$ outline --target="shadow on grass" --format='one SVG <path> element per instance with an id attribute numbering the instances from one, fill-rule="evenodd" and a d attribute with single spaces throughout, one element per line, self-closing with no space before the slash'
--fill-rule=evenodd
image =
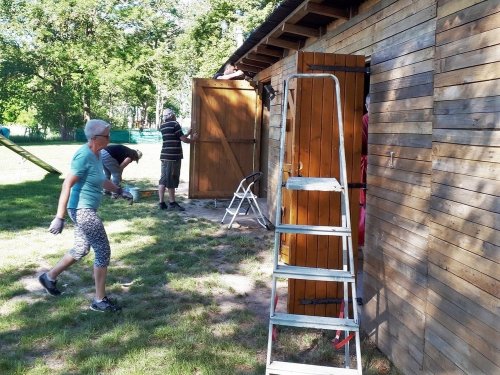
<path id="1" fill-rule="evenodd" d="M 59 176 L 52 174 L 47 174 L 41 181 L 32 181 L 19 184 L 0 185 L 0 213 L 0 232 L 7 232 L 37 228 L 41 226 L 46 226 L 52 219 L 56 211 L 62 182 Z"/>
<path id="2" fill-rule="evenodd" d="M 267 326 L 242 306 L 227 312 L 221 312 L 210 285 L 201 280 L 218 272 L 216 262 L 224 263 L 226 272 L 237 273 L 242 262 L 257 253 L 251 242 L 240 236 L 233 237 L 219 231 L 220 225 L 202 219 L 192 220 L 176 214 L 157 211 L 152 200 L 129 206 L 123 201 L 106 199 L 99 212 L 107 227 L 124 220 L 124 229 L 111 231 L 112 258 L 108 279 L 108 294 L 117 298 L 124 310 L 118 314 L 104 314 L 91 311 L 87 308 L 94 290 L 90 272 L 93 253 L 60 276 L 60 284 L 68 283 L 63 297 L 54 298 L 41 293 L 24 290 L 17 281 L 31 274 L 35 277 L 36 266 L 28 265 L 2 272 L 1 278 L 4 282 L 0 294 L 0 303 L 5 304 L 13 297 L 19 298 L 18 303 L 11 303 L 9 308 L 1 308 L 3 321 L 0 325 L 0 374 L 45 373 L 94 373 L 205 374 L 258 374 L 264 372 L 264 361 L 255 354 L 264 352 L 267 338 Z M 24 208 L 2 224 L 8 224 L 11 231 L 39 226 L 40 220 L 36 215 L 52 217 L 61 180 L 48 177 L 41 182 L 17 185 L 27 192 L 33 190 L 32 204 L 27 197 L 21 202 Z M 2 192 L 14 200 L 16 188 L 4 186 Z M 256 288 L 249 293 L 262 293 L 263 288 Z M 262 309 L 268 309 L 268 299 L 264 299 Z M 3 208 L 14 209 L 2 200 Z"/>

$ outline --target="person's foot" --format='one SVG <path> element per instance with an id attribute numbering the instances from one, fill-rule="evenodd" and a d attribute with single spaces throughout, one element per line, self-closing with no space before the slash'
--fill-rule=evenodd
<path id="1" fill-rule="evenodd" d="M 93 300 L 91 306 L 90 304 L 90 309 L 94 311 L 101 312 L 117 312 L 121 310 L 121 307 L 119 306 L 115 303 L 110 300 L 106 296 L 99 302 L 95 302 L 97 301 Z"/>
<path id="2" fill-rule="evenodd" d="M 50 295 L 55 296 L 61 295 L 61 291 L 57 288 L 56 283 L 57 285 L 57 280 L 53 281 L 49 280 L 47 274 L 48 273 L 44 273 L 40 275 L 38 279 L 40 283 Z"/>
<path id="3" fill-rule="evenodd" d="M 165 202 L 162 202 L 158 203 L 158 208 L 161 210 L 167 210 L 168 208 L 168 207 Z"/>
<path id="4" fill-rule="evenodd" d="M 168 209 L 174 211 L 185 211 L 185 208 L 181 206 L 176 202 L 174 201 L 169 203 Z"/>

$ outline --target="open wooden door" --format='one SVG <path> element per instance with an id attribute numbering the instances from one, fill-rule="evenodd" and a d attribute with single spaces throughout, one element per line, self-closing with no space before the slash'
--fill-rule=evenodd
<path id="1" fill-rule="evenodd" d="M 285 179 L 291 176 L 316 177 L 339 177 L 338 135 L 337 110 L 335 102 L 334 87 L 332 79 L 304 79 L 289 88 L 292 99 L 287 115 L 287 130 L 290 134 L 286 148 Z M 348 183 L 361 183 L 360 168 L 361 140 L 361 124 L 364 102 L 364 74 L 365 60 L 364 56 L 345 55 L 305 52 L 297 52 L 297 73 L 330 73 L 336 75 L 340 82 L 347 173 Z M 321 192 L 292 191 L 283 197 L 283 223 L 334 226 L 341 226 L 340 195 L 335 193 Z M 282 237 L 281 247 L 282 259 L 290 265 L 336 269 L 342 269 L 342 246 L 340 237 L 318 236 L 288 234 Z M 337 283 L 289 279 L 288 311 L 297 314 L 328 316 L 338 316 L 339 305 L 333 302 L 343 296 L 343 288 Z M 359 189 L 349 189 L 349 198 L 354 256 L 357 259 L 357 235 L 359 212 Z"/>
<path id="2" fill-rule="evenodd" d="M 198 133 L 198 141 L 191 146 L 190 165 L 189 198 L 231 198 L 239 183 L 245 176 L 259 170 L 259 164 L 260 114 L 262 106 L 256 91 L 246 80 L 232 81 L 208 79 L 193 79 L 192 96 L 192 130 Z"/>

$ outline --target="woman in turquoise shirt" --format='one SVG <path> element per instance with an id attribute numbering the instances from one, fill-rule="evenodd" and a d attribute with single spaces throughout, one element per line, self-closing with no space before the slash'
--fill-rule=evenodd
<path id="1" fill-rule="evenodd" d="M 63 182 L 56 215 L 49 228 L 50 233 L 57 234 L 62 233 L 66 209 L 69 216 L 75 225 L 75 238 L 74 247 L 49 271 L 39 276 L 39 281 L 49 294 L 56 296 L 62 294 L 56 285 L 58 275 L 80 259 L 87 255 L 92 247 L 95 253 L 94 274 L 96 292 L 90 308 L 95 311 L 120 311 L 120 307 L 107 298 L 105 291 L 106 278 L 110 257 L 110 248 L 109 241 L 102 222 L 97 213 L 102 197 L 102 188 L 114 192 L 127 199 L 132 199 L 131 194 L 121 189 L 105 177 L 100 153 L 109 143 L 110 124 L 102 120 L 94 119 L 87 122 L 85 128 L 85 133 L 88 143 L 79 148 L 73 157 L 70 172 Z"/>

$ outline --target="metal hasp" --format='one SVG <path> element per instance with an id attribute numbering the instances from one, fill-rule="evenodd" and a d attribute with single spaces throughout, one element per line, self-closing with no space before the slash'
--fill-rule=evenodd
<path id="1" fill-rule="evenodd" d="M 323 73 L 313 74 L 294 74 L 285 80 L 281 119 L 281 134 L 276 202 L 276 218 L 273 257 L 273 264 L 272 287 L 266 368 L 266 375 L 277 374 L 362 374 L 359 323 L 357 307 L 352 303 L 352 312 L 350 317 L 349 302 L 356 301 L 356 288 L 348 189 L 339 81 L 335 75 Z M 338 127 L 339 178 L 303 177 L 290 177 L 283 182 L 286 144 L 286 124 L 290 81 L 307 78 L 318 79 L 330 79 L 334 80 Z M 335 367 L 273 360 L 273 334 L 275 327 L 280 325 L 285 326 L 345 332 L 345 337 L 354 332 L 356 351 L 356 368 L 351 368 L 349 340 L 344 347 L 344 367 Z M 343 309 L 340 317 L 328 317 L 304 315 L 276 312 L 277 278 L 324 281 L 343 284 Z M 282 233 L 290 233 L 306 235 L 336 236 L 342 238 L 342 269 L 330 269 L 294 266 L 286 265 L 279 261 L 279 253 Z M 340 199 L 342 223 L 340 227 L 332 226 L 302 225 L 282 224 L 281 210 L 284 190 L 323 191 L 332 194 L 340 194 Z"/>

